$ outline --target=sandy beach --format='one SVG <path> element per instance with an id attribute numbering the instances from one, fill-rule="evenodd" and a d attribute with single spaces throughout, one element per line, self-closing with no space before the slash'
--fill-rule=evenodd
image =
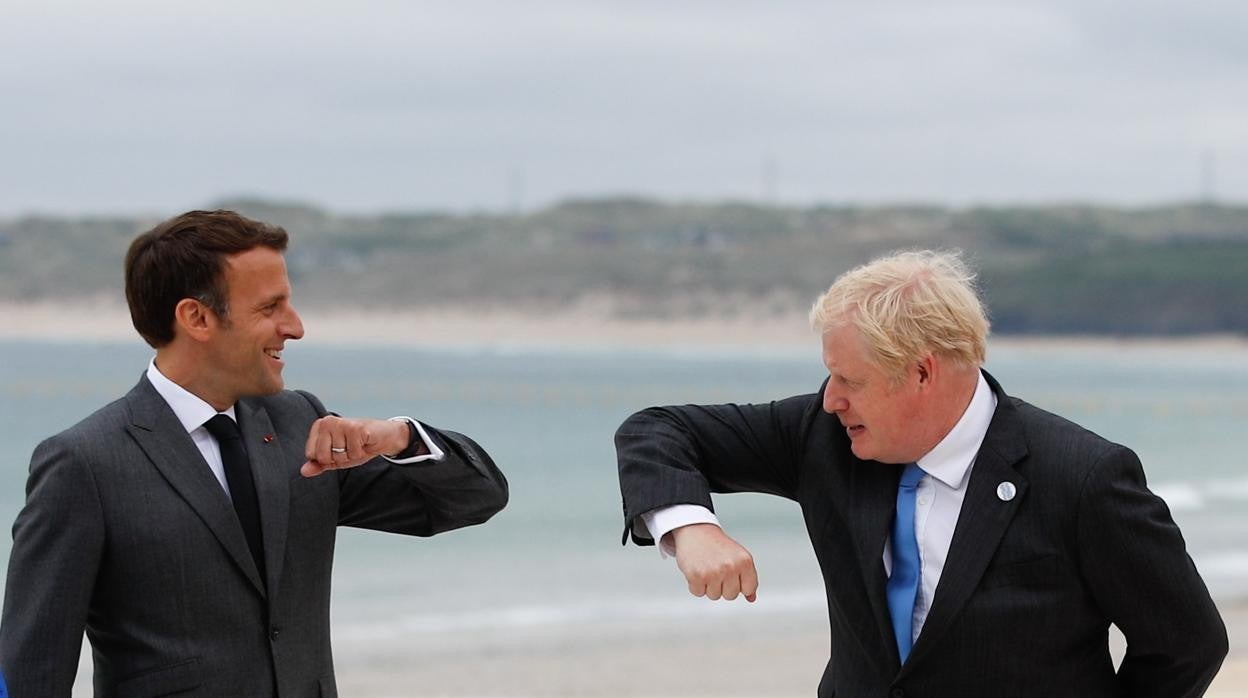
<path id="1" fill-rule="evenodd" d="M 449 698 L 534 698 L 559 697 L 610 698 L 761 698 L 804 697 L 813 696 L 827 658 L 828 630 L 822 614 L 755 619 L 741 618 L 697 624 L 606 624 L 573 632 L 547 633 L 532 630 L 524 636 L 456 633 L 437 642 L 427 638 L 409 643 L 353 643 L 335 640 L 335 661 L 340 695 L 373 698 L 409 698 L 413 696 L 439 696 Z M 1207 693 L 1208 698 L 1248 698 L 1248 603 L 1242 602 L 1221 608 L 1231 639 L 1231 652 Z M 84 653 L 73 695 L 82 698 L 91 696 L 90 651 Z M 1121 642 L 1114 641 L 1115 658 L 1122 656 Z"/>
<path id="2" fill-rule="evenodd" d="M 801 307 L 790 313 L 744 313 L 733 317 L 709 316 L 675 320 L 628 318 L 613 314 L 609 300 L 595 299 L 549 312 L 464 308 L 364 311 L 325 309 L 301 310 L 306 332 L 303 341 L 320 344 L 397 346 L 434 348 L 583 349 L 683 348 L 717 350 L 815 349 L 817 343 Z M 127 309 L 118 301 L 94 298 L 75 302 L 48 302 L 26 303 L 0 302 L 0 340 L 134 342 L 140 341 L 130 322 Z M 1140 352 L 1160 348 L 1184 347 L 1200 352 L 1248 352 L 1248 337 L 1227 335 L 1175 338 L 1132 338 L 1041 336 L 1033 337 L 993 336 L 993 347 L 1042 352 L 1058 348 Z"/>
<path id="3" fill-rule="evenodd" d="M 477 637 L 473 651 L 427 648 L 361 652 L 362 648 L 336 647 L 339 687 L 343 695 L 399 698 L 412 695 L 449 696 L 593 696 L 610 697 L 679 696 L 714 697 L 813 696 L 827 658 L 828 630 L 822 614 L 755 620 L 741 617 L 697 626 L 606 626 L 575 636 L 544 637 L 540 635 L 504 643 L 489 637 Z M 1231 653 L 1207 694 L 1211 698 L 1244 698 L 1248 692 L 1248 604 L 1238 603 L 1221 609 L 1231 637 Z M 1115 638 L 1115 657 L 1120 658 L 1123 645 Z"/>

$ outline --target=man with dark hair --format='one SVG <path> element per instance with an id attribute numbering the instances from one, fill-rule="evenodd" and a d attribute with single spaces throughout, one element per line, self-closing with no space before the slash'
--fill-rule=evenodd
<path id="1" fill-rule="evenodd" d="M 125 260 L 125 291 L 133 322 L 140 335 L 155 349 L 174 341 L 176 305 L 186 298 L 196 299 L 222 318 L 227 318 L 228 308 L 223 273 L 227 256 L 262 247 L 281 253 L 288 245 L 288 233 L 281 227 L 246 218 L 232 211 L 219 210 L 211 212 L 193 211 L 166 221 L 132 241 Z"/>
<path id="2" fill-rule="evenodd" d="M 26 504 L 16 520 L 0 634 L 0 665 L 16 696 L 69 696 L 85 631 L 93 646 L 96 695 L 333 696 L 336 692 L 329 629 L 330 581 L 336 526 L 343 525 L 421 536 L 483 522 L 507 504 L 507 482 L 485 451 L 464 435 L 434 429 L 408 417 L 354 420 L 331 414 L 308 392 L 283 390 L 283 345 L 304 335 L 301 320 L 293 308 L 283 255 L 287 232 L 228 211 L 192 211 L 137 237 L 126 256 L 126 293 L 135 327 L 157 354 L 130 393 L 38 446 L 32 458 Z"/>

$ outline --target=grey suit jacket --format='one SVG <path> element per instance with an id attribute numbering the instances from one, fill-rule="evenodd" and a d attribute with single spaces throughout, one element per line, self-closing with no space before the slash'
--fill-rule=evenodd
<path id="1" fill-rule="evenodd" d="M 95 695 L 105 697 L 176 695 L 247 697 L 336 696 L 330 637 L 330 581 L 337 525 L 343 525 L 422 536 L 482 522 L 506 505 L 507 482 L 490 458 L 472 439 L 450 432 L 431 431 L 448 456 L 441 462 L 399 466 L 380 460 L 307 480 L 299 474 L 310 424 L 327 412 L 314 396 L 297 390 L 238 402 L 236 413 L 253 467 L 261 512 L 266 578 L 261 579 L 230 501 L 173 412 L 144 377 L 127 395 L 38 446 L 31 462 L 26 504 L 16 520 L 0 634 L 0 662 L 14 698 L 68 697 L 75 674 L 84 627 L 93 649 Z"/>
<path id="2" fill-rule="evenodd" d="M 822 411 L 821 392 L 762 405 L 729 405 L 652 408 L 632 416 L 616 434 L 627 536 L 638 516 L 657 507 L 686 503 L 711 507 L 710 492 L 765 491 L 799 503 L 825 581 L 832 647 L 819 690 L 819 696 L 864 697 L 896 696 L 1049 698 L 1071 696 L 1176 698 L 1202 695 L 1227 652 L 1226 631 L 1164 502 L 1148 491 L 1138 458 L 1131 451 L 1008 395 L 985 373 L 999 403 L 975 463 L 944 569 L 925 624 L 906 663 L 901 666 L 885 597 L 886 579 L 882 556 L 894 513 L 900 466 L 856 459 L 839 419 Z M 1127 656 L 1116 673 L 1109 654 L 1107 631 L 1114 622 L 1128 640 Z M 1002 502 L 995 491 L 1006 480 L 1016 485 L 1016 497 Z"/>

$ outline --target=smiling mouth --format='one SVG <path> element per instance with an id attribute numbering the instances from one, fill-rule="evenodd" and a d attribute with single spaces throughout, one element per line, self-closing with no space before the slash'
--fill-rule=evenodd
<path id="1" fill-rule="evenodd" d="M 278 349 L 265 349 L 264 352 L 268 357 L 278 361 L 281 361 L 282 350 Z"/>

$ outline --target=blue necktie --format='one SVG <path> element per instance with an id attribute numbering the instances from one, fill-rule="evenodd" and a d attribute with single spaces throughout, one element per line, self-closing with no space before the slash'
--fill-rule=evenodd
<path id="1" fill-rule="evenodd" d="M 915 501 L 917 485 L 926 473 L 915 464 L 910 463 L 903 470 L 897 493 L 896 514 L 892 528 L 892 562 L 891 573 L 886 586 L 887 602 L 902 664 L 906 661 L 912 646 L 912 619 L 920 575 L 919 551 L 915 533 Z"/>

